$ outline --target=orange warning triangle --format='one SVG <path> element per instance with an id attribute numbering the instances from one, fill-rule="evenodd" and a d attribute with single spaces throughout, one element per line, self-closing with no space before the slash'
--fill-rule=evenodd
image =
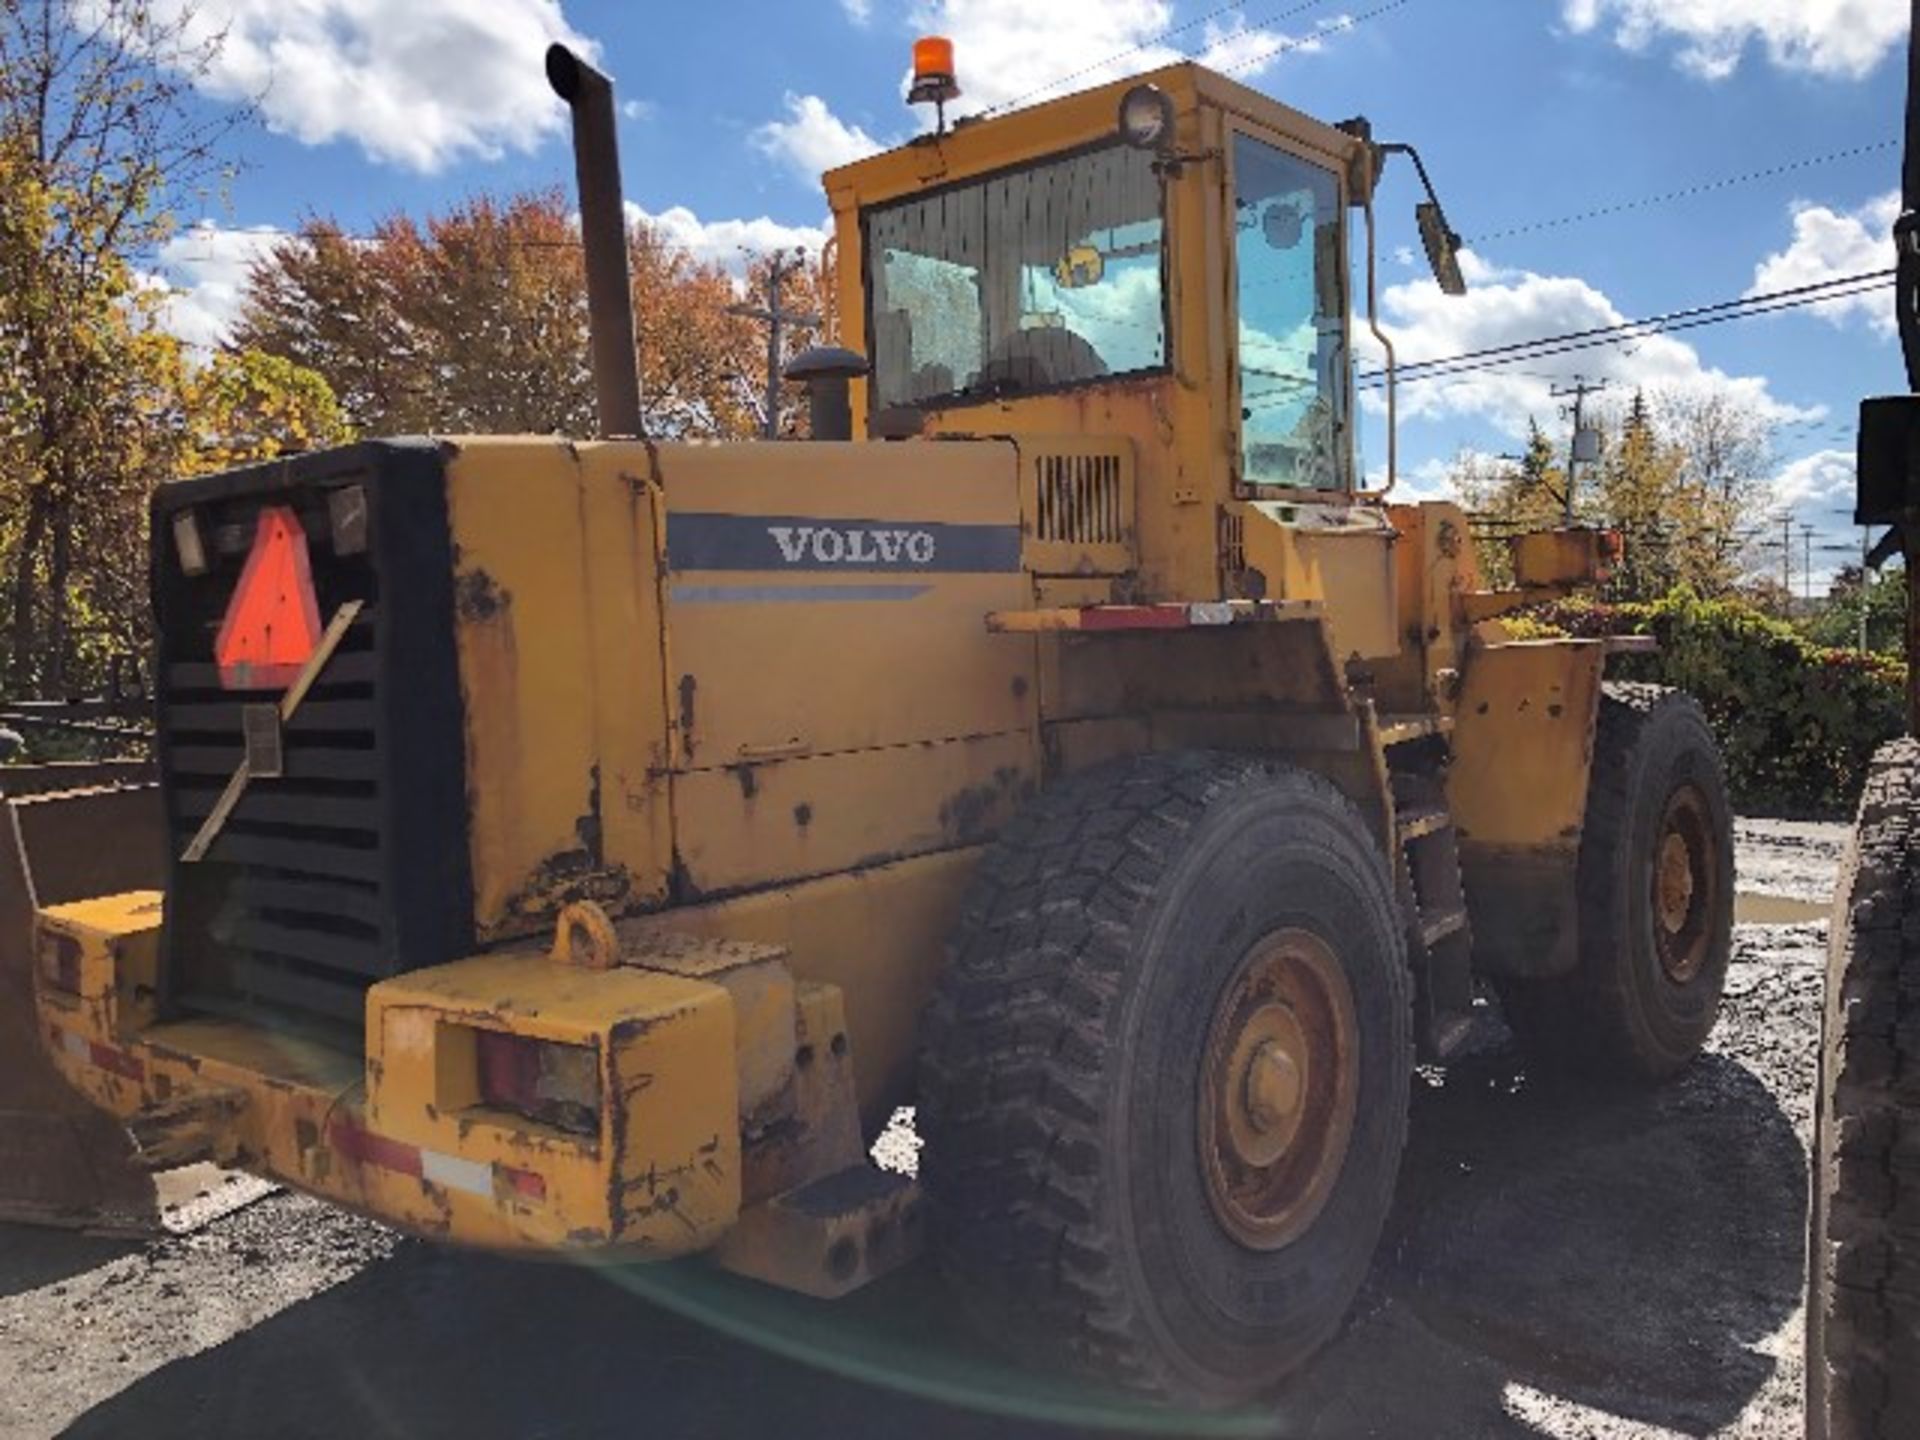
<path id="1" fill-rule="evenodd" d="M 322 630 L 310 569 L 307 541 L 294 509 L 278 505 L 260 511 L 254 541 L 216 639 L 215 655 L 223 688 L 234 689 L 281 687 L 291 684 L 319 644 Z"/>

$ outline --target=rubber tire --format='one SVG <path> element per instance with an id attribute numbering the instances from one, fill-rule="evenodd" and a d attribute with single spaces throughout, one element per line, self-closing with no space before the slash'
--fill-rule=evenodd
<path id="1" fill-rule="evenodd" d="M 1600 701 L 1585 821 L 1577 864 L 1578 960 L 1574 973 L 1561 979 L 1502 981 L 1499 991 L 1508 1020 L 1533 1062 L 1545 1071 L 1620 1082 L 1651 1082 L 1669 1078 L 1698 1056 L 1717 1018 L 1731 952 L 1735 884 L 1731 808 L 1718 747 L 1696 702 L 1681 692 L 1653 685 L 1607 683 Z M 1683 985 L 1675 982 L 1662 967 L 1655 949 L 1650 881 L 1658 828 L 1668 799 L 1682 783 L 1695 786 L 1705 799 L 1722 877 L 1709 929 L 1709 952 L 1699 972 Z"/>
<path id="2" fill-rule="evenodd" d="M 1920 744 L 1908 739 L 1884 748 L 1874 760 L 1836 895 L 1831 929 L 1812 1160 L 1807 1348 L 1807 1434 L 1815 1440 L 1906 1440 L 1920 1435 L 1920 852 Z"/>
<path id="3" fill-rule="evenodd" d="M 1001 836 L 977 870 L 937 993 L 924 1018 L 917 1118 L 935 1254 L 966 1310 L 1020 1354 L 1168 1400 L 1208 1408 L 1266 1391 L 1334 1336 L 1364 1278 L 1390 1203 L 1406 1133 L 1412 1060 L 1411 985 L 1400 913 L 1384 856 L 1353 805 L 1320 776 L 1211 752 L 1140 757 L 1071 777 L 1039 798 Z M 1294 1244 L 1267 1254 L 1243 1248 L 1221 1228 L 1205 1192 L 1197 1141 L 1201 1057 L 1215 1002 L 1250 944 L 1282 925 L 1304 925 L 1331 942 L 1352 984 L 1360 1054 L 1357 1118 L 1339 1179 L 1314 1226 Z"/>

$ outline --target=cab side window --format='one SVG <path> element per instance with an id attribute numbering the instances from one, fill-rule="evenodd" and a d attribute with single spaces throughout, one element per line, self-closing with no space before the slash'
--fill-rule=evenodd
<path id="1" fill-rule="evenodd" d="M 1329 490 L 1350 489 L 1349 405 L 1343 214 L 1336 176 L 1249 136 L 1238 135 L 1233 146 L 1238 349 L 1242 400 L 1241 478 L 1247 483 Z"/>

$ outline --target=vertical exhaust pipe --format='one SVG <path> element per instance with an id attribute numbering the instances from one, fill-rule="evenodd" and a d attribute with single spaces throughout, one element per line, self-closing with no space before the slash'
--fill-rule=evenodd
<path id="1" fill-rule="evenodd" d="M 629 266 L 628 239 L 619 168 L 612 80 L 563 45 L 555 43 L 546 52 L 545 69 L 554 92 L 570 106 L 588 295 L 590 333 L 599 430 L 602 437 L 643 437 L 637 353 Z"/>

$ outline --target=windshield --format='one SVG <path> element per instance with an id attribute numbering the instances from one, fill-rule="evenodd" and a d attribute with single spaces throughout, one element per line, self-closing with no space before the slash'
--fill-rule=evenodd
<path id="1" fill-rule="evenodd" d="M 1162 268 L 1164 227 L 1161 183 L 1148 153 L 1116 145 L 949 187 L 866 211 L 865 228 L 876 402 L 884 407 L 1025 393 L 1163 369 L 1168 361 Z"/>

